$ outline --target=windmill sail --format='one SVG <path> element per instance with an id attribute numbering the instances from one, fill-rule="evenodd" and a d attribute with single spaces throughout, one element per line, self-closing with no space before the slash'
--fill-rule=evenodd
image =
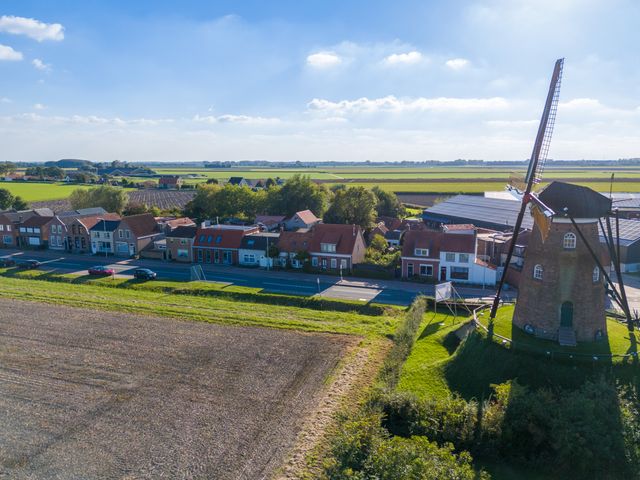
<path id="1" fill-rule="evenodd" d="M 513 236 L 508 250 L 502 275 L 496 291 L 491 310 L 490 319 L 495 319 L 500 301 L 501 294 L 506 278 L 527 206 L 532 199 L 537 207 L 539 202 L 531 196 L 534 184 L 540 183 L 549 148 L 557 111 L 564 59 L 558 59 L 555 64 L 544 109 L 537 134 L 526 177 L 521 206 L 514 228 Z M 546 230 L 546 220 L 542 219 L 548 214 L 544 209 L 539 208 L 538 220 Z"/>

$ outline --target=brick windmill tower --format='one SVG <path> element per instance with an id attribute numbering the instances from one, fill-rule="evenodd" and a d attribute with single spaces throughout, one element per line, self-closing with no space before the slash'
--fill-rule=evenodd
<path id="1" fill-rule="evenodd" d="M 588 188 L 561 182 L 552 182 L 537 197 L 539 203 L 532 203 L 531 212 L 536 219 L 525 257 L 513 321 L 514 325 L 538 337 L 559 341 L 563 345 L 576 345 L 576 340 L 584 343 L 606 337 L 605 292 L 602 262 L 597 262 L 591 253 L 600 253 L 599 222 L 611 212 L 611 199 Z M 540 203 L 552 214 L 548 217 L 541 210 Z"/>

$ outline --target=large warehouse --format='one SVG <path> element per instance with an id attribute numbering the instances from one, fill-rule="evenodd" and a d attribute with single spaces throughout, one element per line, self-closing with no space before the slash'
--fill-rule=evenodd
<path id="1" fill-rule="evenodd" d="M 520 206 L 520 202 L 514 198 L 490 198 L 482 196 L 468 195 L 457 195 L 423 211 L 423 219 L 429 225 L 435 227 L 444 224 L 451 224 L 470 223 L 480 227 L 506 232 L 512 231 L 515 224 Z M 622 268 L 624 272 L 633 272 L 640 271 L 640 220 L 620 219 L 620 244 Z M 523 220 L 523 228 L 531 230 L 533 224 L 533 219 L 528 213 Z M 601 241 L 605 242 L 605 238 L 601 231 Z"/>

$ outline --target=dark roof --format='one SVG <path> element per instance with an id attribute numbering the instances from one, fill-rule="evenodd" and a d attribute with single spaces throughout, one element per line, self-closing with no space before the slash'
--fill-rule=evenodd
<path id="1" fill-rule="evenodd" d="M 587 187 L 561 182 L 554 181 L 544 188 L 538 196 L 541 201 L 558 215 L 564 216 L 567 214 L 574 218 L 600 218 L 606 216 L 611 209 L 611 200 L 603 195 Z"/>
<path id="2" fill-rule="evenodd" d="M 53 217 L 32 216 L 26 220 L 21 223 L 20 225 L 26 227 L 40 227 L 50 222 L 53 218 Z"/>
<path id="3" fill-rule="evenodd" d="M 119 220 L 99 220 L 94 226 L 89 229 L 92 231 L 108 231 L 112 232 L 117 229 L 120 222 Z"/>
<path id="4" fill-rule="evenodd" d="M 194 225 L 190 226 L 180 226 L 176 228 L 166 235 L 167 237 L 174 238 L 191 238 L 191 239 L 195 238 L 198 227 Z"/>
<path id="5" fill-rule="evenodd" d="M 243 178 L 245 177 L 230 177 L 228 181 L 229 184 L 234 185 L 239 185 L 244 179 L 245 183 L 247 181 Z"/>
<path id="6" fill-rule="evenodd" d="M 394 231 L 389 231 L 385 233 L 384 238 L 388 240 L 401 240 L 405 232 L 406 231 L 398 230 L 392 230 Z"/>
<path id="7" fill-rule="evenodd" d="M 243 236 L 240 246 L 241 249 L 256 250 L 266 250 L 269 246 L 276 245 L 279 238 L 279 234 L 275 233 L 269 234 L 254 234 Z"/>
<path id="8" fill-rule="evenodd" d="M 204 247 L 228 249 L 239 249 L 242 238 L 247 234 L 257 231 L 257 227 L 253 229 L 249 227 L 236 229 L 225 228 L 224 224 L 205 228 L 199 228 L 196 233 L 194 244 L 195 247 Z"/>
<path id="9" fill-rule="evenodd" d="M 502 231 L 513 229 L 521 204 L 516 200 L 489 198 L 481 196 L 467 195 L 457 195 L 423 211 L 423 217 L 424 221 L 433 221 L 448 224 L 470 223 L 478 227 L 489 228 Z M 522 224 L 523 228 L 532 229 L 534 219 L 529 215 L 525 215 Z"/>

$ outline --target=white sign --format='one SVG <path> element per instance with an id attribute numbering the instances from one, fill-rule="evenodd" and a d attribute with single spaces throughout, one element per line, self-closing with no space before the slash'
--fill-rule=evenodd
<path id="1" fill-rule="evenodd" d="M 437 284 L 435 287 L 435 301 L 438 302 L 444 301 L 452 298 L 453 294 L 453 288 L 451 282 L 444 282 L 446 283 Z"/>

